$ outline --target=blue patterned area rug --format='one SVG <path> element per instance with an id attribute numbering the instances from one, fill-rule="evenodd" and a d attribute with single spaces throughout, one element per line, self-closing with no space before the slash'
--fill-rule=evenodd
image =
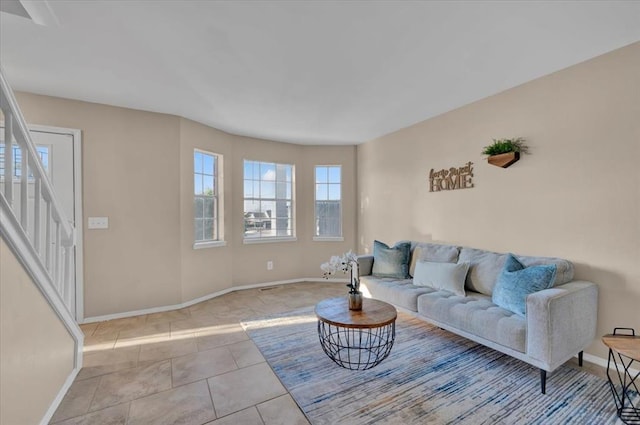
<path id="1" fill-rule="evenodd" d="M 312 424 L 506 424 L 618 424 L 613 399 L 606 380 L 564 365 L 547 377 L 547 395 L 540 394 L 538 369 L 491 349 L 428 324 L 407 314 L 399 313 L 396 329 L 396 340 L 390 356 L 377 366 L 366 371 L 352 371 L 339 367 L 324 354 L 318 340 L 316 320 L 312 307 L 296 311 L 254 320 L 245 320 L 243 325 L 270 365 Z"/>

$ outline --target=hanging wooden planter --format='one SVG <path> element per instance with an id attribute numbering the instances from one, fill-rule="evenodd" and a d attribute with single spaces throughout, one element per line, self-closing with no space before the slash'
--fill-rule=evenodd
<path id="1" fill-rule="evenodd" d="M 502 154 L 494 155 L 488 157 L 488 163 L 497 166 L 504 168 L 508 167 L 519 160 L 520 156 L 520 152 L 510 152 Z"/>

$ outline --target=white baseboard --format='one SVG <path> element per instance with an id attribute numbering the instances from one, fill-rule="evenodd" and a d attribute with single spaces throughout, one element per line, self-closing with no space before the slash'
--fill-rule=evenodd
<path id="1" fill-rule="evenodd" d="M 602 367 L 606 369 L 608 365 L 608 360 L 603 358 L 586 353 L 584 353 L 583 356 L 583 360 L 584 360 Z M 630 368 L 628 370 L 630 374 L 635 375 L 639 373 L 640 373 L 640 371 L 636 369 Z M 611 369 L 615 370 L 615 366 L 612 365 Z M 621 367 L 620 370 L 622 371 Z"/>
<path id="2" fill-rule="evenodd" d="M 179 304 L 156 307 L 138 310 L 84 318 L 82 324 L 92 323 L 116 319 L 168 311 L 180 309 L 192 306 L 192 305 L 236 291 L 266 287 L 287 284 L 307 282 L 317 282 L 323 280 L 318 278 L 300 278 L 296 279 L 284 280 L 259 283 L 255 284 L 236 286 L 202 296 Z M 339 283 L 348 283 L 348 279 L 341 279 L 333 278 L 331 279 L 324 279 L 324 281 Z"/>
<path id="3" fill-rule="evenodd" d="M 81 368 L 81 363 L 75 367 L 68 376 L 64 383 L 61 387 L 56 396 L 53 400 L 48 409 L 43 417 L 40 422 L 41 425 L 47 425 L 55 413 L 67 392 L 74 381 L 79 372 Z"/>

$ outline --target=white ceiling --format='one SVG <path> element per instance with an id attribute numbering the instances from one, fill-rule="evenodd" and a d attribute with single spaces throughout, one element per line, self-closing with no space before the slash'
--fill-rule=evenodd
<path id="1" fill-rule="evenodd" d="M 640 40 L 640 1 L 459 1 L 455 2 L 341 1 L 158 1 L 48 0 L 48 25 L 39 25 L 23 17 L 0 12 L 0 59 L 10 84 L 18 90 L 179 115 L 236 134 L 303 144 L 351 144 L 364 142 L 593 57 Z M 27 10 L 36 2 L 22 2 Z"/>

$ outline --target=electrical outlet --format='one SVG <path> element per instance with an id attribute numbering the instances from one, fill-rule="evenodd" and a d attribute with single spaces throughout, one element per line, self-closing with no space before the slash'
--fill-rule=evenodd
<path id="1" fill-rule="evenodd" d="M 108 217 L 88 217 L 88 229 L 108 229 L 109 226 Z"/>
<path id="2" fill-rule="evenodd" d="M 267 261 L 267 270 L 273 270 L 273 261 Z"/>

